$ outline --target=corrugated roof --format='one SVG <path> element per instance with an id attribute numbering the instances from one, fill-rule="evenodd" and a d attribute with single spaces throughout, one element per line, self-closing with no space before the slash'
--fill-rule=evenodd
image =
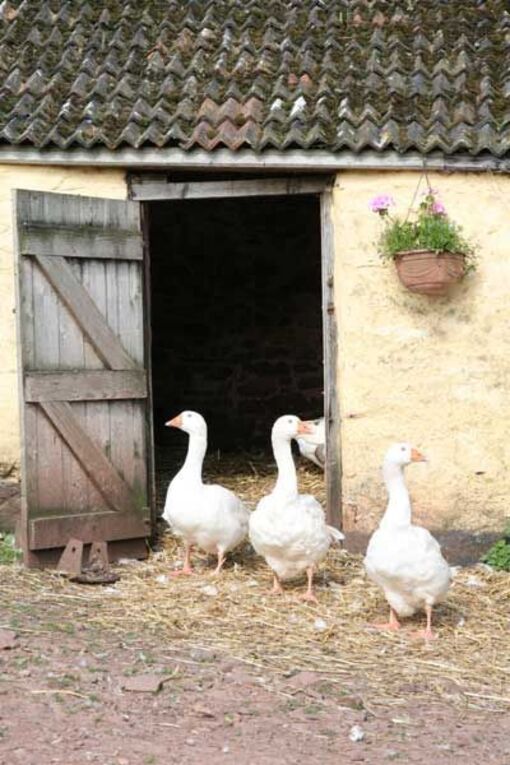
<path id="1" fill-rule="evenodd" d="M 290 148 L 360 151 L 364 149 L 477 154 L 484 151 L 500 157 L 510 152 L 510 9 L 507 0 L 423 0 L 419 2 L 372 0 L 157 0 L 67 0 L 4 0 L 0 5 L 0 142 L 39 147 L 146 146 L 214 149 L 218 147 L 284 150 Z"/>

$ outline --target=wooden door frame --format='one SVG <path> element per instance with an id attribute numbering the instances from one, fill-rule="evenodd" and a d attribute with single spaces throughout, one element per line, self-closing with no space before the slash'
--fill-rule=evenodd
<path id="1" fill-rule="evenodd" d="M 144 364 L 147 374 L 147 387 L 146 442 L 148 497 L 151 516 L 152 538 L 156 532 L 157 516 L 157 499 L 154 431 L 154 408 L 152 366 L 152 361 L 151 284 L 151 270 L 149 236 L 150 219 L 148 205 L 140 203 L 140 216 L 143 244 L 143 310 L 144 332 Z"/>
<path id="2" fill-rule="evenodd" d="M 324 413 L 326 424 L 326 470 L 327 512 L 328 522 L 341 529 L 343 524 L 342 511 L 342 476 L 340 418 L 337 391 L 338 349 L 338 334 L 334 288 L 334 233 L 332 215 L 332 187 L 335 177 L 331 175 L 305 175 L 282 177 L 249 178 L 221 180 L 196 180 L 172 182 L 165 173 L 145 173 L 141 174 L 128 174 L 129 199 L 141 202 L 143 219 L 148 220 L 148 203 L 155 201 L 166 201 L 271 196 L 314 195 L 320 198 L 322 305 L 324 388 Z M 150 311 L 149 263 L 146 267 L 146 303 L 148 316 Z M 150 260 L 147 226 L 144 226 L 145 250 Z M 149 364 L 150 405 L 152 407 L 152 370 Z M 152 472 L 154 462 L 152 441 L 149 450 L 152 463 L 149 467 L 149 476 Z M 150 339 L 151 330 L 149 325 L 146 330 L 146 337 Z"/>

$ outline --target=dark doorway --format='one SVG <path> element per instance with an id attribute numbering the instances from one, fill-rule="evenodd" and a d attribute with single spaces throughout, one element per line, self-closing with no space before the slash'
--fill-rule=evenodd
<path id="1" fill-rule="evenodd" d="M 323 413 L 323 361 L 322 342 L 320 205 L 318 196 L 291 196 L 155 202 L 149 204 L 151 271 L 152 349 L 155 449 L 186 445 L 163 425 L 168 418 L 187 408 L 201 412 L 209 424 L 209 450 L 224 453 L 270 450 L 270 427 L 277 416 L 291 412 L 308 419 Z"/>

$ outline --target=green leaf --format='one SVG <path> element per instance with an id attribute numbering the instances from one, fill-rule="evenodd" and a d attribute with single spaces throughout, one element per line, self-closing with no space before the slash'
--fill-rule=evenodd
<path id="1" fill-rule="evenodd" d="M 16 562 L 21 557 L 22 553 L 15 545 L 15 538 L 13 534 L 7 533 L 9 534 L 0 534 L 0 564 L 10 564 Z"/>
<path id="2" fill-rule="evenodd" d="M 414 220 L 402 220 L 397 217 L 387 216 L 383 217 L 384 225 L 378 244 L 380 252 L 382 258 L 392 259 L 400 252 L 410 250 L 427 250 L 435 252 L 447 252 L 463 254 L 466 258 L 466 272 L 473 270 L 476 266 L 475 249 L 465 238 L 460 227 L 446 215 L 431 213 L 429 205 L 422 202 Z"/>
<path id="3" fill-rule="evenodd" d="M 494 544 L 484 555 L 481 560 L 497 570 L 508 571 L 510 572 L 510 545 L 506 539 L 501 539 Z"/>

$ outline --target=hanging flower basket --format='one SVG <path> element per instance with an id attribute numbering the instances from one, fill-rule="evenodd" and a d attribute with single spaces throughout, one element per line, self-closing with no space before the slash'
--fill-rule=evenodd
<path id="1" fill-rule="evenodd" d="M 451 285 L 459 281 L 464 277 L 466 270 L 466 259 L 465 254 L 445 252 L 436 252 L 425 249 L 421 250 L 414 250 L 402 251 L 395 254 L 394 259 L 398 275 L 402 284 L 411 292 L 428 295 L 445 295 Z"/>
<path id="2" fill-rule="evenodd" d="M 461 228 L 448 217 L 444 206 L 437 196 L 437 192 L 429 186 L 412 219 L 410 209 L 405 220 L 389 214 L 390 208 L 396 204 L 390 195 L 381 195 L 373 199 L 370 204 L 372 211 L 377 212 L 383 222 L 383 230 L 380 237 L 379 246 L 381 257 L 394 261 L 400 281 L 409 290 L 415 293 L 430 295 L 445 295 L 451 285 L 461 280 L 467 273 L 476 267 L 474 249 L 462 235 Z"/>

